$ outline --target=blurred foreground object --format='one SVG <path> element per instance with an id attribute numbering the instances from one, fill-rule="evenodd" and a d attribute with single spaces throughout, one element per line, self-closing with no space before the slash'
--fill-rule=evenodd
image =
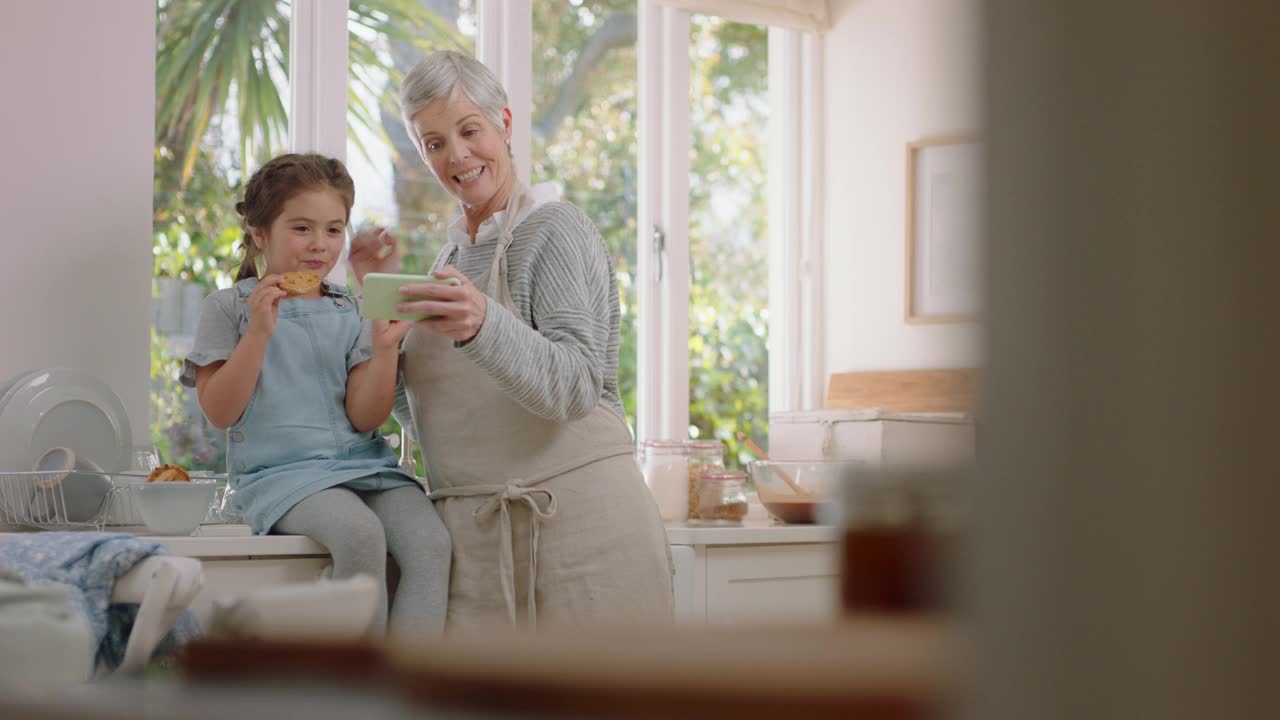
<path id="1" fill-rule="evenodd" d="M 392 646 L 391 651 L 409 692 L 424 703 L 536 715 L 606 718 L 687 718 L 730 717 L 739 719 L 792 717 L 882 720 L 935 717 L 950 677 L 947 667 L 953 632 L 941 621 L 919 618 L 851 620 L 830 626 L 592 627 L 590 633 L 564 627 L 534 635 L 503 632 L 446 639 L 442 644 Z"/>
<path id="2" fill-rule="evenodd" d="M 1277 462 L 1275 409 L 1280 401 L 1280 340 L 1276 328 L 1280 214 L 1280 84 L 1274 81 L 1280 62 L 1280 3 L 1170 2 L 1081 3 L 1068 0 L 1004 1 L 984 4 L 988 249 L 982 457 L 975 540 L 977 696 L 971 717 L 989 720 L 1080 718 L 1280 718 L 1274 639 L 1279 637 L 1280 466 Z"/>

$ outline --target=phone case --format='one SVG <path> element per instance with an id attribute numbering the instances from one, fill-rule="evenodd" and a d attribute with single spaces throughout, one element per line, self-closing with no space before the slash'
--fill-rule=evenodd
<path id="1" fill-rule="evenodd" d="M 361 309 L 363 316 L 370 319 L 419 320 L 428 318 L 423 314 L 411 314 L 397 312 L 394 307 L 405 299 L 398 290 L 402 285 L 413 283 L 436 283 L 456 286 L 461 284 L 457 278 L 442 279 L 423 275 L 380 273 L 370 273 L 365 276 Z"/>

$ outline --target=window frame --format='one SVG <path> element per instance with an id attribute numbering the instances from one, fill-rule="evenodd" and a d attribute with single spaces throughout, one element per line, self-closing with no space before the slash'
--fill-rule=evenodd
<path id="1" fill-rule="evenodd" d="M 822 37 L 819 33 L 771 27 L 769 31 L 769 239 L 770 267 L 769 402 L 770 412 L 823 408 L 826 390 L 824 304 L 825 269 L 824 256 L 824 178 L 822 86 L 823 56 Z"/>
<path id="2" fill-rule="evenodd" d="M 346 159 L 349 61 L 348 28 L 349 0 L 292 0 L 291 7 L 289 67 L 289 145 L 292 152 L 317 152 L 342 160 Z"/>
<path id="3" fill-rule="evenodd" d="M 346 161 L 349 60 L 348 20 L 349 0 L 292 0 L 290 22 L 288 126 L 290 152 L 315 152 Z M 326 279 L 337 285 L 346 285 L 348 271 L 346 247 Z"/>
<path id="4" fill-rule="evenodd" d="M 477 58 L 494 71 L 508 95 L 508 105 L 512 113 L 512 139 L 511 146 L 518 178 L 526 184 L 530 183 L 532 116 L 532 0 L 477 0 Z"/>
<path id="5" fill-rule="evenodd" d="M 637 330 L 638 336 L 636 432 L 637 441 L 684 438 L 688 435 L 690 378 L 688 340 L 691 269 L 689 231 L 690 118 L 691 114 L 689 41 L 691 24 L 689 13 L 649 0 L 638 0 L 638 147 Z"/>
<path id="6" fill-rule="evenodd" d="M 638 214 L 637 441 L 688 436 L 690 371 L 688 354 L 690 261 L 689 222 L 690 73 L 689 40 L 691 12 L 702 10 L 695 1 L 676 7 L 654 0 L 637 0 L 639 207 Z M 822 100 L 823 37 L 815 32 L 769 28 L 769 386 L 769 412 L 821 408 L 825 394 L 824 209 Z M 293 0 L 290 31 L 289 138 L 291 150 L 320 152 L 346 160 L 349 0 Z M 531 165 L 532 53 L 532 0 L 476 0 L 477 57 L 495 71 L 507 91 L 513 118 L 513 149 L 520 178 L 528 183 Z M 331 276 L 346 282 L 345 256 Z"/>

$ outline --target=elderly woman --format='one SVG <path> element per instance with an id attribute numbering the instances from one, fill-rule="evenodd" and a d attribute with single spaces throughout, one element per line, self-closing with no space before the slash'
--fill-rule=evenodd
<path id="1" fill-rule="evenodd" d="M 453 627 L 503 619 L 515 623 L 559 623 L 606 619 L 670 619 L 673 601 L 669 551 L 659 514 L 637 468 L 617 385 L 620 310 L 612 264 L 597 228 L 579 208 L 559 200 L 552 186 L 525 187 L 517 180 L 510 150 L 512 116 L 503 87 L 485 66 L 465 54 L 445 50 L 428 56 L 405 77 L 401 92 L 402 110 L 409 133 L 439 183 L 460 201 L 461 211 L 432 270 L 436 278 L 458 278 L 460 286 L 426 283 L 405 285 L 402 311 L 434 315 L 416 324 L 402 346 L 403 390 L 396 415 L 420 442 L 436 507 L 452 535 L 454 551 L 447 622 Z M 352 242 L 351 262 L 359 279 L 370 271 L 395 272 L 401 267 L 396 240 L 382 229 L 360 233 Z"/>

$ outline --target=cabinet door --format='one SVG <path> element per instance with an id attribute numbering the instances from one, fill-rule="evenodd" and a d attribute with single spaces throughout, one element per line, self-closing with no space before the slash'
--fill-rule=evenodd
<path id="1" fill-rule="evenodd" d="M 838 617 L 839 598 L 837 545 L 830 543 L 808 544 L 727 546 L 716 546 L 707 548 L 706 591 L 707 622 L 715 623 L 747 620 L 781 622 L 826 622 Z"/>
<path id="2" fill-rule="evenodd" d="M 304 557 L 221 559 L 202 559 L 204 578 L 204 586 L 193 602 L 191 610 L 203 627 L 206 623 L 213 599 L 244 594 L 260 589 L 292 583 L 308 582 L 320 579 L 322 572 L 333 563 L 328 556 Z"/>
<path id="3" fill-rule="evenodd" d="M 705 557 L 700 555 L 693 546 L 671 545 L 671 554 L 673 573 L 674 615 L 677 622 L 705 622 Z"/>

